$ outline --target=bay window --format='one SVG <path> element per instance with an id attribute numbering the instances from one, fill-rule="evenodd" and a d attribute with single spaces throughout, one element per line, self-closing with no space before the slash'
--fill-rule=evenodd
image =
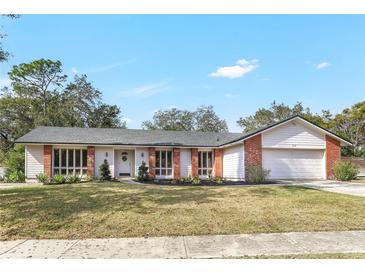
<path id="1" fill-rule="evenodd" d="M 198 174 L 201 176 L 210 176 L 212 175 L 213 159 L 212 152 L 210 151 L 199 151 L 198 154 Z"/>
<path id="2" fill-rule="evenodd" d="M 172 176 L 172 151 L 170 150 L 156 150 L 155 153 L 156 161 L 155 172 L 156 176 Z"/>
<path id="3" fill-rule="evenodd" d="M 78 175 L 82 176 L 87 174 L 87 149 L 63 148 L 53 148 L 53 175 L 61 174 L 64 175 Z"/>

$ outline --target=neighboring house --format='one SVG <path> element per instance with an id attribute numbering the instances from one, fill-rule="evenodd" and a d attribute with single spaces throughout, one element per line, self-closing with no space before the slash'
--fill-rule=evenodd
<path id="1" fill-rule="evenodd" d="M 140 165 L 144 162 L 149 166 L 149 176 L 159 179 L 177 178 L 192 176 L 208 177 L 209 174 L 234 180 L 245 179 L 249 167 L 258 165 L 270 170 L 270 179 L 328 179 L 333 177 L 332 169 L 334 162 L 340 159 L 341 146 L 352 145 L 348 141 L 310 122 L 299 116 L 295 116 L 250 133 L 224 133 L 121 129 L 49 127 L 39 127 L 15 141 L 26 145 L 25 170 L 27 179 L 34 179 L 38 173 L 44 173 L 50 176 L 57 174 L 77 174 L 93 176 L 98 176 L 99 168 L 105 158 L 109 161 L 112 177 L 136 176 Z"/>

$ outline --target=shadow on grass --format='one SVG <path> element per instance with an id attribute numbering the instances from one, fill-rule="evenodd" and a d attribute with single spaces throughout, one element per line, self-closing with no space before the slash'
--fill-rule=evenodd
<path id="1" fill-rule="evenodd" d="M 0 222 L 5 225 L 10 229 L 3 231 L 3 236 L 10 237 L 18 232 L 10 227 L 26 226 L 27 222 L 36 223 L 39 228 L 50 231 L 56 231 L 71 224 L 83 214 L 90 214 L 91 217 L 95 214 L 100 214 L 98 221 L 94 220 L 96 226 L 107 219 L 109 215 L 115 212 L 131 212 L 139 214 L 150 214 L 166 206 L 182 206 L 186 203 L 196 202 L 197 204 L 212 203 L 218 198 L 223 198 L 230 189 L 225 190 L 221 189 L 202 187 L 176 187 L 142 186 L 127 185 L 122 183 L 94 183 L 92 184 L 66 185 L 30 187 L 6 189 L 0 191 Z"/>

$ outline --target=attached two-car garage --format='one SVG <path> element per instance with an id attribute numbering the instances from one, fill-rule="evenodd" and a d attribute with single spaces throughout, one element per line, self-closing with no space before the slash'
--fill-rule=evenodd
<path id="1" fill-rule="evenodd" d="M 270 170 L 270 179 L 325 179 L 325 134 L 316 130 L 302 121 L 290 121 L 262 134 L 262 162 L 263 168 Z"/>
<path id="2" fill-rule="evenodd" d="M 262 153 L 263 161 L 263 168 L 270 170 L 270 179 L 321 179 L 325 178 L 324 159 L 324 150 L 310 149 L 263 149 Z"/>

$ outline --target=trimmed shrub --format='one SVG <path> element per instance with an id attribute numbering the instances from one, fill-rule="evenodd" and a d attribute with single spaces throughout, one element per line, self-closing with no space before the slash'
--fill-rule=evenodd
<path id="1" fill-rule="evenodd" d="M 343 181 L 347 181 L 351 180 L 356 179 L 357 176 L 359 172 L 358 167 L 352 163 L 348 161 L 337 161 L 335 164 L 333 169 L 335 178 L 338 180 Z"/>
<path id="2" fill-rule="evenodd" d="M 81 179 L 82 182 L 89 182 L 93 181 L 93 177 L 88 175 L 84 176 L 82 176 Z"/>
<path id="3" fill-rule="evenodd" d="M 58 175 L 54 175 L 53 178 L 53 183 L 58 184 L 65 184 L 66 182 L 66 176 L 57 174 Z"/>
<path id="4" fill-rule="evenodd" d="M 197 176 L 196 176 L 191 179 L 191 183 L 194 185 L 199 185 L 201 181 L 199 177 Z"/>
<path id="5" fill-rule="evenodd" d="M 25 182 L 25 176 L 23 172 L 21 171 L 12 171 L 11 173 L 7 173 L 5 176 L 5 182 L 12 183 L 21 183 Z"/>
<path id="6" fill-rule="evenodd" d="M 192 180 L 192 178 L 190 177 L 181 177 L 179 181 L 182 183 L 186 183 L 187 184 L 191 182 Z"/>
<path id="7" fill-rule="evenodd" d="M 21 174 L 20 173 L 20 171 L 23 175 L 25 171 L 25 149 L 24 145 L 20 145 L 18 144 L 14 146 L 14 148 L 9 151 L 6 156 L 5 163 L 4 163 L 6 168 L 5 175 L 5 177 L 9 177 L 11 173 L 14 179 L 15 173 Z"/>
<path id="8" fill-rule="evenodd" d="M 70 184 L 79 183 L 81 182 L 81 178 L 79 176 L 75 175 L 70 175 L 66 177 L 66 183 Z"/>
<path id="9" fill-rule="evenodd" d="M 212 181 L 216 183 L 217 184 L 222 184 L 224 181 L 222 177 L 217 176 L 215 177 L 214 177 Z"/>
<path id="10" fill-rule="evenodd" d="M 49 183 L 49 177 L 46 175 L 42 173 L 41 173 L 37 175 L 36 176 L 37 182 L 40 183 L 45 184 Z"/>
<path id="11" fill-rule="evenodd" d="M 100 180 L 110 180 L 111 178 L 111 173 L 109 167 L 108 161 L 105 158 L 104 161 L 100 166 L 99 169 L 100 176 Z"/>
<path id="12" fill-rule="evenodd" d="M 138 169 L 138 173 L 137 180 L 140 181 L 147 181 L 149 180 L 148 167 L 147 167 L 145 162 L 143 160 L 141 166 L 140 165 Z"/>
<path id="13" fill-rule="evenodd" d="M 260 166 L 250 166 L 248 169 L 248 181 L 251 182 L 257 183 L 264 182 L 266 181 L 270 173 L 270 170 L 267 170 L 263 168 Z"/>

